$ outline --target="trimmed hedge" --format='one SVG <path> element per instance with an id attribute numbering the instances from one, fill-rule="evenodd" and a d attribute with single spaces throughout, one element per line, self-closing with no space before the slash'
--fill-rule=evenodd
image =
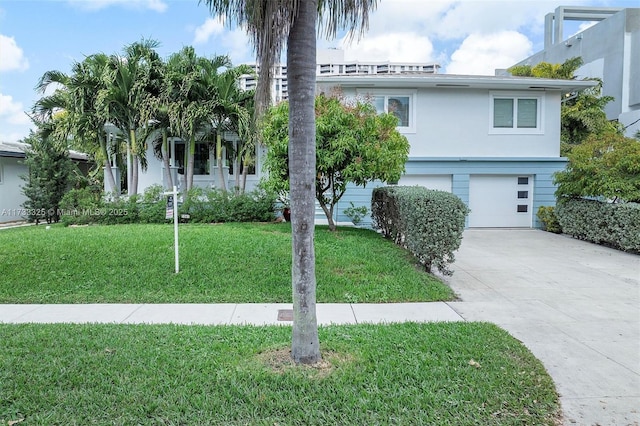
<path id="1" fill-rule="evenodd" d="M 456 196 L 447 192 L 427 189 L 423 187 L 416 186 L 410 187 L 394 186 L 374 189 L 372 196 L 372 219 L 374 228 L 379 229 L 385 237 L 393 239 L 395 243 L 407 249 L 417 257 L 419 261 L 429 273 L 435 266 L 441 273 L 451 276 L 452 272 L 447 266 L 455 261 L 454 252 L 460 246 L 465 225 L 465 219 L 469 212 L 467 206 Z"/>
<path id="2" fill-rule="evenodd" d="M 66 226 L 70 225 L 91 224 L 164 223 L 170 222 L 165 218 L 166 210 L 166 200 L 162 186 L 155 185 L 146 189 L 144 194 L 136 196 L 124 196 L 117 200 L 103 200 L 101 193 L 93 191 L 87 188 L 68 192 L 61 202 L 62 221 Z M 185 195 L 184 201 L 179 207 L 179 215 L 188 214 L 191 222 L 207 223 L 220 222 L 269 222 L 275 220 L 275 196 L 259 191 L 240 194 L 235 194 L 213 189 L 194 188 Z"/>
<path id="3" fill-rule="evenodd" d="M 579 239 L 610 246 L 624 251 L 640 253 L 640 203 L 621 203 L 615 204 L 585 199 L 560 199 L 555 209 L 555 213 L 564 233 Z"/>

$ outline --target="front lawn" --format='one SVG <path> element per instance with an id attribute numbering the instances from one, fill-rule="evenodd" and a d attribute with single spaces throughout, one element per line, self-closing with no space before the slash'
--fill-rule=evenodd
<path id="1" fill-rule="evenodd" d="M 0 424 L 38 425 L 55 424 L 230 425 L 558 425 L 559 405 L 552 381 L 540 363 L 522 344 L 494 325 L 483 323 L 406 323 L 387 325 L 330 326 L 319 329 L 324 362 L 315 368 L 291 366 L 287 352 L 291 336 L 291 327 L 136 325 L 0 325 Z"/>
<path id="2" fill-rule="evenodd" d="M 180 225 L 180 274 L 174 274 L 173 226 L 167 225 L 129 225 L 74 227 L 53 226 L 48 231 L 43 225 L 0 230 L 0 303 L 291 303 L 291 229 L 289 224 L 236 224 Z M 372 231 L 352 228 L 341 228 L 333 234 L 325 227 L 316 229 L 317 302 L 406 302 L 451 300 L 454 292 L 435 277 L 422 271 L 408 253 Z"/>

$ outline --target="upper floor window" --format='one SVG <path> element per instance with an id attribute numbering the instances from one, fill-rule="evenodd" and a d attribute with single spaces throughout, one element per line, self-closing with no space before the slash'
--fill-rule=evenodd
<path id="1" fill-rule="evenodd" d="M 372 103 L 378 113 L 389 113 L 395 115 L 398 119 L 397 130 L 403 133 L 411 133 L 415 132 L 415 91 L 407 90 L 379 90 L 363 92 L 359 92 L 359 94 L 364 94 Z"/>
<path id="2" fill-rule="evenodd" d="M 538 95 L 499 93 L 491 93 L 490 114 L 491 124 L 490 133 L 509 133 L 513 134 L 524 133 L 543 133 L 542 120 L 542 111 L 543 97 Z"/>

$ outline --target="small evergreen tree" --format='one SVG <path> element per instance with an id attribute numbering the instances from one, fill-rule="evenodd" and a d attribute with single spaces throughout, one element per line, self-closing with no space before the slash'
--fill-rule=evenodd
<path id="1" fill-rule="evenodd" d="M 23 188 L 23 192 L 27 199 L 23 205 L 27 212 L 28 221 L 39 223 L 43 219 L 48 223 L 59 222 L 59 203 L 71 184 L 73 164 L 69 157 L 68 151 L 52 142 L 49 138 L 43 138 L 40 133 L 32 133 L 22 141 L 30 146 L 26 151 L 26 157 L 24 164 L 29 168 L 28 175 L 20 177 L 26 182 Z"/>

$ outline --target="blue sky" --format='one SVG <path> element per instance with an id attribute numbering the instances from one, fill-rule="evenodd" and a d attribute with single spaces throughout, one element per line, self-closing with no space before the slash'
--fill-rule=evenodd
<path id="1" fill-rule="evenodd" d="M 231 28 L 210 15 L 206 7 L 197 0 L 0 0 L 0 142 L 17 141 L 27 136 L 31 125 L 24 111 L 29 111 L 38 97 L 34 88 L 42 74 L 49 70 L 69 71 L 73 63 L 93 53 L 121 53 L 124 46 L 144 38 L 158 40 L 161 45 L 157 50 L 164 58 L 188 45 L 194 46 L 199 55 L 229 54 L 234 64 L 254 61 L 253 52 L 249 40 L 241 29 Z M 637 1 L 623 0 L 614 2 L 595 0 L 560 1 L 540 0 L 531 1 L 439 0 L 380 0 L 378 8 L 372 16 L 368 33 L 359 42 L 346 45 L 340 36 L 335 40 L 319 40 L 319 47 L 343 47 L 347 59 L 441 63 L 443 72 L 459 74 L 493 74 L 494 69 L 507 67 L 542 49 L 544 16 L 560 5 L 583 5 L 621 7 L 637 7 Z M 580 29 L 577 23 L 566 25 L 567 36 Z"/>

